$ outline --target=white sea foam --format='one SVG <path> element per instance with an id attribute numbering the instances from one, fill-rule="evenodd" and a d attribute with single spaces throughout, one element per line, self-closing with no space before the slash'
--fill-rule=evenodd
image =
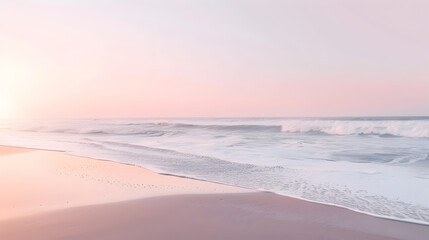
<path id="1" fill-rule="evenodd" d="M 346 135 L 368 134 L 381 135 L 387 135 L 407 137 L 429 137 L 429 120 L 381 120 L 363 121 L 359 120 L 353 121 L 348 120 L 344 121 L 336 120 L 290 120 L 282 122 L 282 132 L 301 133 L 318 132 L 327 134 Z"/>
<path id="2" fill-rule="evenodd" d="M 429 185 L 429 118 L 387 118 L 366 119 L 355 119 L 129 119 L 75 120 L 63 121 L 45 120 L 26 122 L 0 123 L 0 144 L 49 149 L 63 150 L 72 154 L 144 166 L 159 172 L 180 175 L 249 188 L 265 190 L 318 202 L 341 206 L 379 216 L 429 224 L 429 192 L 425 190 Z"/>

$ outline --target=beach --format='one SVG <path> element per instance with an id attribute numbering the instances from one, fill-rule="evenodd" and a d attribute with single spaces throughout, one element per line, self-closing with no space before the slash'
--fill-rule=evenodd
<path id="1" fill-rule="evenodd" d="M 80 1 L 0 0 L 0 240 L 260 240 L 429 240 L 429 1 L 316 1 L 186 1 L 168 0 Z"/>
<path id="2" fill-rule="evenodd" d="M 61 152 L 1 146 L 0 151 L 0 239 L 177 239 L 422 239 L 426 239 L 429 234 L 429 226 L 385 219 L 367 215 L 342 208 L 315 203 L 271 193 L 246 189 L 180 177 L 158 174 L 141 167 L 69 155 Z"/>

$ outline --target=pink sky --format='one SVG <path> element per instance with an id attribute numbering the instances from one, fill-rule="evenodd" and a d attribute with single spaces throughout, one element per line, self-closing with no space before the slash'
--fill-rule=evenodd
<path id="1" fill-rule="evenodd" d="M 327 116 L 388 115 L 429 115 L 429 1 L 322 1 L 225 1 L 208 2 L 198 1 L 152 1 L 119 1 L 112 3 L 105 1 L 57 1 L 4 1 L 0 2 L 0 117 L 63 118 L 128 117 L 200 117 Z"/>

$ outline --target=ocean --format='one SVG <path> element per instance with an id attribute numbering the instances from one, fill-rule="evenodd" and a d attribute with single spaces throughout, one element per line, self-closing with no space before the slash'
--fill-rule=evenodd
<path id="1" fill-rule="evenodd" d="M 387 218 L 425 224 L 429 224 L 429 117 L 358 117 L 354 118 L 198 118 L 158 119 L 107 119 L 63 120 L 0 120 L 0 144 L 25 147 L 65 151 L 69 154 L 141 166 L 160 173 L 170 174 L 253 189 L 257 189 L 316 202 L 349 208 L 356 211 Z"/>

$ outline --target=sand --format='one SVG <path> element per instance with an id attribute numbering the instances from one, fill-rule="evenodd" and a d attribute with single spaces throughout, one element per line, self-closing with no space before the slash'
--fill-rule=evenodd
<path id="1" fill-rule="evenodd" d="M 210 193 L 226 193 L 251 192 L 249 190 L 207 182 L 158 174 L 140 167 L 99 160 L 73 156 L 57 151 L 45 151 L 20 148 L 0 147 L 0 152 L 6 152 L 0 155 L 0 220 L 66 208 L 136 199 L 148 197 L 183 194 Z"/>
<path id="2" fill-rule="evenodd" d="M 0 147 L 0 239 L 33 239 L 37 240 L 64 239 L 261 239 L 429 239 L 429 226 L 394 221 L 366 215 L 342 208 L 324 205 L 287 197 L 201 181 L 157 174 L 144 168 L 116 163 L 73 156 L 60 152 L 7 147 Z"/>

